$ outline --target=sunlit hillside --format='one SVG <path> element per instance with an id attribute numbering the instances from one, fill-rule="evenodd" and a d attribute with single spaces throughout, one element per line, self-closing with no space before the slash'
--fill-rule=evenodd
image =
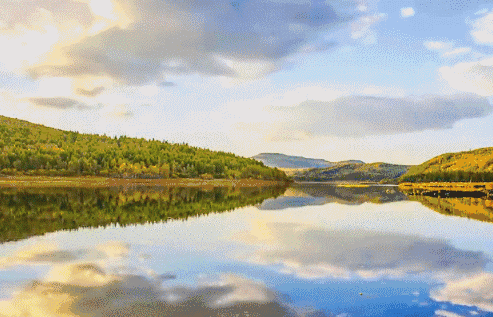
<path id="1" fill-rule="evenodd" d="M 150 140 L 122 136 L 112 137 L 66 131 L 51 128 L 21 120 L 0 116 L 0 172 L 4 175 L 37 175 L 60 176 L 95 175 L 116 177 L 147 178 L 191 178 L 195 177 L 210 178 L 248 178 L 278 180 L 283 180 L 288 177 L 281 171 L 267 167 L 262 163 L 249 158 L 240 157 L 230 153 L 212 151 L 183 144 L 172 144 L 164 141 Z"/>
<path id="2" fill-rule="evenodd" d="M 433 158 L 419 165 L 411 167 L 407 173 L 400 179 L 403 181 L 488 181 L 493 181 L 493 147 L 483 148 L 470 151 L 443 154 Z"/>

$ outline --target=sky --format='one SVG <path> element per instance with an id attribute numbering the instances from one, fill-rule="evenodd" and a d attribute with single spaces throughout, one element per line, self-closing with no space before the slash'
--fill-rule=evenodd
<path id="1" fill-rule="evenodd" d="M 493 2 L 480 0 L 104 0 L 0 0 L 0 114 L 60 129 L 114 136 L 123 135 L 176 142 L 248 156 L 269 152 L 325 159 L 329 161 L 356 159 L 368 162 L 387 162 L 401 164 L 418 164 L 439 154 L 493 146 Z"/>

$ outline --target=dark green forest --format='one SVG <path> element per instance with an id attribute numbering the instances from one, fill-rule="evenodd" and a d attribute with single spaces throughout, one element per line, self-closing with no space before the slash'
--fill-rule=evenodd
<path id="1" fill-rule="evenodd" d="M 0 242 L 17 240 L 60 230 L 72 230 L 84 227 L 97 227 L 117 224 L 121 226 L 166 221 L 170 219 L 183 219 L 211 213 L 230 211 L 237 208 L 262 203 L 265 199 L 278 196 L 285 192 L 285 187 L 256 187 L 232 188 L 222 187 L 207 189 L 184 187 L 164 187 L 160 186 L 146 187 L 139 187 L 135 186 L 127 190 L 120 188 L 32 188 L 24 189 L 6 188 L 0 189 Z"/>
<path id="2" fill-rule="evenodd" d="M 173 144 L 165 141 L 149 140 L 124 136 L 113 137 L 59 130 L 16 119 L 0 116 L 0 173 L 4 175 L 76 176 L 87 176 L 92 175 L 125 178 L 220 178 L 231 179 L 248 178 L 268 180 L 287 180 L 285 173 L 277 169 L 267 167 L 262 163 L 252 159 L 240 157 L 230 153 L 212 151 L 183 144 Z"/>

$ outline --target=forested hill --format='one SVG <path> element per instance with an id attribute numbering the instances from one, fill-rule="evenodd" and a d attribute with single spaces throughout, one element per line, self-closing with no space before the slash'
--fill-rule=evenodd
<path id="1" fill-rule="evenodd" d="M 493 181 L 493 147 L 489 147 L 468 151 L 453 153 L 446 153 L 433 158 L 419 165 L 411 167 L 407 173 L 400 178 L 401 182 L 431 182 L 435 181 L 452 182 L 467 182 L 471 181 L 476 182 L 489 182 Z"/>
<path id="2" fill-rule="evenodd" d="M 58 176 L 95 175 L 115 177 L 152 178 L 252 178 L 270 180 L 286 180 L 287 176 L 281 171 L 267 167 L 262 163 L 249 158 L 240 157 L 230 153 L 217 152 L 181 144 L 173 144 L 159 141 L 125 137 L 112 137 L 66 131 L 51 128 L 21 120 L 0 116 L 0 172 L 4 175 L 43 175 Z"/>

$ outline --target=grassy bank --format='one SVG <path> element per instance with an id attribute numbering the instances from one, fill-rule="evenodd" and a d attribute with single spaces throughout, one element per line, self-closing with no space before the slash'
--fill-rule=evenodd
<path id="1" fill-rule="evenodd" d="M 240 179 L 236 180 L 226 179 L 215 179 L 209 180 L 190 178 L 166 179 L 133 179 L 111 178 L 87 176 L 77 177 L 58 177 L 36 176 L 12 176 L 10 177 L 0 177 L 0 187 L 68 187 L 99 188 L 121 186 L 169 186 L 192 187 L 257 187 L 283 185 L 287 182 L 250 179 Z"/>
<path id="2" fill-rule="evenodd" d="M 456 182 L 452 183 L 446 182 L 432 182 L 430 183 L 403 183 L 399 184 L 399 189 L 410 195 L 421 195 L 439 197 L 493 197 L 493 183 L 489 182 Z"/>

